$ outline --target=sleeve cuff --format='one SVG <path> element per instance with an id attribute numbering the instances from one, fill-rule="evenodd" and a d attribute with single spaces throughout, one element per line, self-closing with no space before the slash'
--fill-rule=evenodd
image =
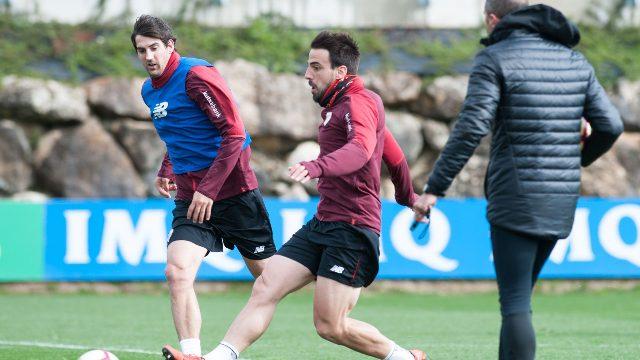
<path id="1" fill-rule="evenodd" d="M 309 173 L 309 177 L 312 178 L 317 178 L 321 176 L 322 174 L 322 170 L 320 166 L 316 163 L 311 161 L 312 162 L 302 162 L 301 164 L 306 168 Z"/>
<path id="2" fill-rule="evenodd" d="M 423 193 L 426 193 L 441 197 L 444 197 L 445 195 L 443 191 L 440 191 L 438 190 L 428 183 L 424 186 L 423 191 Z"/>

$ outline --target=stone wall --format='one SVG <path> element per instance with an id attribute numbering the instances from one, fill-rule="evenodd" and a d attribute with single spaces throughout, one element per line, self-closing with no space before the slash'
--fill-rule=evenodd
<path id="1" fill-rule="evenodd" d="M 143 78 L 97 78 L 77 87 L 53 81 L 9 76 L 0 81 L 0 196 L 26 199 L 52 197 L 87 198 L 99 197 L 118 198 L 133 198 L 158 196 L 152 186 L 156 171 L 165 152 L 164 144 L 157 137 L 146 107 L 139 96 Z M 291 183 L 286 176 L 286 167 L 298 161 L 314 159 L 320 151 L 316 139 L 320 109 L 312 100 L 307 82 L 299 75 L 270 73 L 264 67 L 241 60 L 216 64 L 233 91 L 246 127 L 254 140 L 252 163 L 265 194 L 291 199 L 304 199 L 317 194 L 314 183 L 305 185 Z M 426 86 L 415 73 L 391 72 L 383 74 L 363 74 L 366 85 L 381 95 L 387 109 L 387 124 L 401 145 L 409 161 L 416 191 L 421 188 L 445 143 L 465 96 L 468 78 L 464 76 L 438 78 Z M 622 114 L 626 131 L 611 152 L 583 171 L 583 196 L 640 196 L 640 83 L 622 80 L 611 91 L 611 100 Z M 452 197 L 482 197 L 490 142 L 487 137 L 454 182 L 448 194 Z M 383 196 L 393 198 L 393 190 L 383 170 Z"/>

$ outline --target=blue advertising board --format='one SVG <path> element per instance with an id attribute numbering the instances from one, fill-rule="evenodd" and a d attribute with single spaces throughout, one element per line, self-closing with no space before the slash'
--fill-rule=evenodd
<path id="1" fill-rule="evenodd" d="M 168 200 L 99 200 L 93 201 L 53 200 L 46 203 L 45 219 L 44 280 L 163 280 L 166 260 L 166 240 L 170 231 L 172 202 Z M 412 211 L 389 201 L 383 201 L 380 266 L 379 279 L 481 279 L 494 277 L 490 243 L 489 226 L 485 218 L 486 201 L 466 198 L 466 200 L 441 200 L 433 211 L 431 225 L 423 235 L 420 228 L 412 232 L 410 228 L 413 218 Z M 542 274 L 545 278 L 640 278 L 640 199 L 607 200 L 603 199 L 581 199 L 576 212 L 576 218 L 571 235 L 558 243 Z M 266 198 L 265 202 L 271 218 L 276 245 L 279 247 L 315 213 L 317 201 L 297 202 Z M 199 279 L 220 280 L 247 280 L 252 278 L 236 250 L 207 256 L 199 272 Z"/>

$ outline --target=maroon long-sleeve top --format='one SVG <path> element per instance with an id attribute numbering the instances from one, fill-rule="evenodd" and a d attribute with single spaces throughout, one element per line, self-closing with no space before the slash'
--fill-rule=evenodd
<path id="1" fill-rule="evenodd" d="M 258 181 L 249 163 L 251 152 L 251 147 L 242 148 L 246 137 L 243 123 L 231 92 L 225 81 L 215 67 L 209 66 L 196 66 L 190 69 L 186 79 L 185 90 L 190 99 L 196 103 L 212 122 L 222 136 L 222 140 L 216 156 L 210 167 L 196 171 L 174 175 L 169 157 L 165 156 L 157 176 L 173 179 L 177 186 L 177 199 L 191 201 L 195 190 L 215 201 L 224 199 L 258 188 Z M 152 79 L 152 86 L 157 89 L 168 82 L 179 63 L 181 57 L 174 51 L 163 73 L 160 77 Z"/>
<path id="2" fill-rule="evenodd" d="M 318 189 L 320 196 L 316 217 L 323 221 L 340 221 L 369 228 L 380 234 L 381 223 L 380 180 L 382 159 L 386 163 L 396 189 L 396 200 L 400 205 L 412 206 L 416 198 L 412 185 L 407 162 L 402 151 L 391 134 L 385 126 L 385 115 L 382 100 L 377 94 L 365 88 L 360 77 L 355 77 L 352 83 L 336 101 L 322 111 L 318 137 L 320 152 L 318 159 L 302 163 L 307 169 L 311 178 L 319 178 Z"/>

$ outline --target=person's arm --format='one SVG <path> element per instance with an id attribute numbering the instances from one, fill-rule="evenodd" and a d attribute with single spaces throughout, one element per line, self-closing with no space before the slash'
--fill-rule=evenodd
<path id="1" fill-rule="evenodd" d="M 246 136 L 243 124 L 230 91 L 217 71 L 213 68 L 202 66 L 198 66 L 191 69 L 187 77 L 186 88 L 188 96 L 201 108 L 221 134 L 222 140 L 217 155 L 206 174 L 197 187 L 196 191 L 214 201 L 215 201 L 221 188 L 238 161 Z"/>
<path id="2" fill-rule="evenodd" d="M 159 170 L 157 174 L 157 177 L 170 179 L 172 181 L 176 180 L 175 179 L 175 175 L 174 175 L 172 166 L 168 153 L 165 153 L 165 155 L 161 163 L 160 169 Z"/>
<path id="3" fill-rule="evenodd" d="M 175 176 L 173 172 L 172 165 L 169 158 L 168 154 L 166 152 L 154 183 L 156 189 L 160 195 L 167 198 L 171 198 L 170 192 L 177 189 L 175 182 Z"/>
<path id="4" fill-rule="evenodd" d="M 383 155 L 383 159 L 388 169 L 395 188 L 395 198 L 397 203 L 405 206 L 412 207 L 417 198 L 417 194 L 415 194 L 411 180 L 410 171 L 406 158 L 402 150 L 388 128 L 385 128 L 385 134 Z"/>
<path id="5" fill-rule="evenodd" d="M 378 122 L 378 114 L 375 105 L 372 101 L 365 100 L 357 104 L 352 103 L 357 99 L 351 99 L 350 111 L 345 114 L 347 143 L 340 148 L 315 160 L 301 163 L 308 172 L 309 178 L 342 176 L 353 172 L 361 168 L 371 158 L 377 142 L 376 135 L 376 130 Z"/>
<path id="6" fill-rule="evenodd" d="M 586 98 L 583 115 L 591 127 L 591 136 L 585 137 L 581 153 L 581 166 L 588 166 L 612 147 L 613 144 L 623 131 L 623 125 L 618 112 L 609 100 L 604 90 L 598 81 L 592 68 Z"/>
<path id="7" fill-rule="evenodd" d="M 497 110 L 500 99 L 500 73 L 494 61 L 486 51 L 481 51 L 475 58 L 473 68 L 469 78 L 468 91 L 460 114 L 452 132 L 444 148 L 437 161 L 425 187 L 425 192 L 438 196 L 443 196 L 455 178 L 470 158 L 484 136 L 490 132 L 492 125 L 495 120 Z"/>

